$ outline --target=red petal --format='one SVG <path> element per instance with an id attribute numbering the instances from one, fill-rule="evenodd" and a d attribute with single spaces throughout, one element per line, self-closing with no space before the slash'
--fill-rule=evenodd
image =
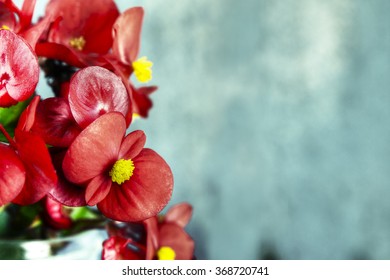
<path id="1" fill-rule="evenodd" d="M 122 114 L 114 112 L 108 113 L 100 117 L 81 132 L 79 136 L 73 141 L 66 154 L 63 163 L 63 171 L 68 180 L 74 183 L 84 183 L 99 175 L 106 173 L 111 166 L 118 158 L 119 149 L 125 133 L 126 127 L 125 119 Z"/>
<path id="2" fill-rule="evenodd" d="M 113 184 L 109 193 L 97 206 L 102 213 L 109 218 L 120 221 L 132 222 L 133 221 L 140 221 L 154 216 L 163 209 L 171 198 L 173 187 L 173 175 L 167 163 L 155 152 L 149 149 L 144 149 L 133 160 L 135 168 L 133 176 L 121 185 Z"/>
<path id="3" fill-rule="evenodd" d="M 164 224 L 160 227 L 159 234 L 159 247 L 166 246 L 170 247 L 174 250 L 176 255 L 174 260 L 189 260 L 193 259 L 194 249 L 194 242 L 190 236 L 185 232 L 183 228 L 174 224 L 168 223 L 170 224 Z"/>
<path id="4" fill-rule="evenodd" d="M 65 177 L 63 173 L 62 166 L 63 159 L 65 155 L 66 150 L 51 149 L 50 151 L 52 158 L 53 164 L 55 168 L 57 173 L 58 179 L 57 185 L 50 191 L 50 195 L 56 200 L 62 204 L 67 206 L 76 207 L 83 206 L 87 205 L 85 198 L 85 191 L 86 191 L 85 187 L 80 186 L 72 183 L 68 181 Z"/>
<path id="5" fill-rule="evenodd" d="M 73 115 L 76 121 L 81 127 L 85 127 L 88 125 L 100 116 L 106 113 L 115 111 L 120 112 L 125 116 L 126 116 L 129 110 L 129 98 L 125 87 L 120 78 L 113 73 L 101 67 L 94 66 L 85 68 L 77 72 L 71 79 L 69 90 L 69 104 Z"/>
<path id="6" fill-rule="evenodd" d="M 187 225 L 191 218 L 192 214 L 192 207 L 190 204 L 186 203 L 181 203 L 171 207 L 167 212 L 164 218 L 164 222 L 169 223 L 174 223 L 184 228 Z"/>
<path id="7" fill-rule="evenodd" d="M 51 199 L 48 197 L 46 197 L 44 205 L 45 209 L 45 219 L 48 224 L 56 229 L 67 229 L 71 227 L 72 225 L 72 221 L 69 216 L 65 213 L 62 204 L 56 201 Z"/>
<path id="8" fill-rule="evenodd" d="M 36 110 L 40 99 L 40 96 L 35 96 L 28 106 L 27 107 L 22 113 L 18 121 L 17 129 L 25 131 L 30 131 L 35 121 Z"/>
<path id="9" fill-rule="evenodd" d="M 20 192 L 24 186 L 26 173 L 23 164 L 13 149 L 6 145 L 0 143 L 0 200 L 0 206 L 8 203 L 14 199 Z"/>
<path id="10" fill-rule="evenodd" d="M 52 21 L 52 17 L 45 17 L 36 24 L 34 25 L 30 28 L 22 33 L 21 35 L 30 45 L 34 50 L 36 45 L 36 44 L 43 32 L 48 29 L 49 26 Z"/>
<path id="11" fill-rule="evenodd" d="M 88 65 L 84 62 L 82 54 L 76 54 L 74 50 L 72 50 L 65 46 L 57 43 L 45 42 L 43 43 L 37 43 L 35 49 L 37 55 L 40 56 L 52 59 L 55 59 L 63 61 L 68 64 L 80 68 L 85 67 Z"/>
<path id="12" fill-rule="evenodd" d="M 152 217 L 143 221 L 144 224 L 146 229 L 147 234 L 146 247 L 146 258 L 147 260 L 151 260 L 154 258 L 156 251 L 158 247 L 158 221 L 156 217 Z"/>
<path id="13" fill-rule="evenodd" d="M 103 246 L 102 257 L 103 260 L 140 260 L 144 259 L 143 257 L 144 253 L 142 250 L 136 251 L 135 249 L 137 245 L 130 239 L 123 238 L 118 236 L 113 236 L 103 242 Z M 128 248 L 130 243 L 134 249 Z"/>
<path id="14" fill-rule="evenodd" d="M 105 176 L 101 175 L 103 176 L 97 176 L 91 180 L 88 184 L 85 195 L 87 204 L 91 206 L 95 205 L 99 202 L 106 197 L 111 188 L 112 182 L 111 178 L 109 176 Z"/>
<path id="15" fill-rule="evenodd" d="M 140 46 L 140 38 L 144 13 L 143 7 L 134 7 L 127 10 L 120 15 L 116 21 L 113 27 L 113 36 L 114 40 L 112 48 L 113 48 L 113 54 L 123 63 L 130 65 L 135 61 L 138 55 L 139 50 Z"/>
<path id="16" fill-rule="evenodd" d="M 146 137 L 143 131 L 139 130 L 132 132 L 126 136 L 121 145 L 120 150 L 118 157 L 120 159 L 132 159 L 136 157 L 144 147 L 146 141 Z"/>
<path id="17" fill-rule="evenodd" d="M 3 95 L 8 94 L 13 99 L 19 101 L 24 101 L 32 95 L 38 82 L 39 76 L 39 68 L 36 55 L 31 48 L 22 38 L 11 31 L 2 29 L 0 31 L 0 39 L 2 43 L 0 45 L 0 100 Z M 9 105 L 0 103 L 0 107 Z"/>
<path id="18" fill-rule="evenodd" d="M 151 109 L 153 105 L 152 101 L 149 96 L 152 93 L 157 90 L 157 87 L 155 86 L 142 87 L 137 89 L 132 86 L 133 108 L 134 113 L 138 113 L 142 117 L 146 118 L 148 115 L 149 110 Z"/>
<path id="19" fill-rule="evenodd" d="M 26 181 L 21 193 L 12 202 L 23 205 L 33 204 L 49 193 L 52 188 L 54 188 L 57 183 L 57 178 L 55 170 L 52 164 L 51 159 L 45 144 L 40 137 L 29 132 L 19 130 L 15 130 L 15 142 L 17 143 L 18 153 L 26 169 Z"/>
<path id="20" fill-rule="evenodd" d="M 39 103 L 36 114 L 36 118 L 32 130 L 41 136 L 47 144 L 59 147 L 68 147 L 81 131 L 81 129 L 74 119 L 67 101 L 63 98 L 48 98 Z"/>

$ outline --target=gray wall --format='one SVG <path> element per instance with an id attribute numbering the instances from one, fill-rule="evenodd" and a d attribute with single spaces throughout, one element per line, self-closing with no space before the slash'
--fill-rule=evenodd
<path id="1" fill-rule="evenodd" d="M 182 0 L 118 1 L 122 10 L 131 5 L 143 4 L 146 12 L 141 55 L 147 55 L 154 63 L 154 82 L 161 88 L 152 96 L 155 105 L 148 119 L 137 121 L 131 128 L 145 130 L 148 137 L 147 145 L 162 154 L 171 166 L 175 177 L 175 188 L 172 203 L 187 201 L 193 204 L 195 211 L 189 230 L 197 242 L 197 256 L 202 259 L 248 259 L 276 257 L 286 259 L 346 259 L 359 258 L 390 259 L 390 128 L 388 122 L 390 115 L 390 1 L 370 1 L 248 0 L 244 1 L 228 0 Z"/>

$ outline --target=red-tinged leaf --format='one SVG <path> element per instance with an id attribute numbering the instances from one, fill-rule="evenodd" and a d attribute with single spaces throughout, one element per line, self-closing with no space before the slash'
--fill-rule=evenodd
<path id="1" fill-rule="evenodd" d="M 120 159 L 132 159 L 138 155 L 143 148 L 145 144 L 146 140 L 146 137 L 144 132 L 140 130 L 137 130 L 132 132 L 126 136 L 121 145 L 118 157 Z"/>
<path id="2" fill-rule="evenodd" d="M 46 222 L 52 227 L 56 229 L 67 229 L 71 227 L 72 225 L 72 221 L 70 217 L 64 212 L 63 205 L 57 201 L 54 200 L 48 197 L 46 197 L 44 201 L 45 217 Z"/>
<path id="3" fill-rule="evenodd" d="M 14 12 L 4 3 L 2 2 L 0 2 L 0 26 L 6 25 L 4 26 L 6 26 L 12 30 L 14 30 L 16 26 L 16 20 Z"/>
<path id="4" fill-rule="evenodd" d="M 186 203 L 181 203 L 171 207 L 167 212 L 164 218 L 164 222 L 167 223 L 174 223 L 183 228 L 188 224 L 192 216 L 192 207 L 190 204 Z"/>
<path id="5" fill-rule="evenodd" d="M 193 259 L 194 249 L 194 242 L 190 236 L 185 232 L 183 228 L 174 224 L 168 223 L 162 225 L 159 230 L 159 247 L 167 246 L 171 248 L 175 251 L 175 260 L 189 260 Z"/>
<path id="6" fill-rule="evenodd" d="M 112 48 L 113 50 L 113 54 L 123 63 L 128 65 L 132 65 L 132 62 L 135 61 L 138 55 L 140 47 L 140 40 L 144 11 L 142 7 L 134 7 L 127 10 L 120 15 L 116 21 L 113 26 L 113 36 L 114 40 Z"/>
<path id="7" fill-rule="evenodd" d="M 41 136 L 46 143 L 58 147 L 68 147 L 82 130 L 74 119 L 67 101 L 63 98 L 57 97 L 48 98 L 39 103 L 36 113 L 35 121 L 32 130 Z"/>
<path id="8" fill-rule="evenodd" d="M 39 80 L 39 68 L 37 58 L 30 46 L 22 38 L 11 31 L 3 29 L 0 29 L 0 41 L 2 42 L 0 45 L 0 101 L 3 96 L 7 95 L 15 101 L 23 101 L 29 98 L 33 93 Z M 13 104 L 0 103 L 0 107 L 6 107 Z"/>
<path id="9" fill-rule="evenodd" d="M 126 89 L 120 78 L 113 73 L 101 67 L 94 66 L 85 68 L 77 72 L 72 78 L 70 82 L 69 93 L 69 104 L 73 115 L 77 123 L 82 127 L 86 127 L 92 122 L 100 116 L 109 112 L 121 112 L 125 117 L 128 113 L 130 104 Z"/>
<path id="10" fill-rule="evenodd" d="M 67 179 L 74 183 L 78 184 L 85 183 L 94 177 L 109 171 L 107 170 L 117 159 L 119 149 L 125 133 L 126 127 L 125 119 L 122 114 L 114 112 L 108 113 L 100 117 L 81 132 L 77 138 L 73 141 L 66 154 L 63 163 L 63 170 Z"/>
<path id="11" fill-rule="evenodd" d="M 87 204 L 85 200 L 85 194 L 86 188 L 83 186 L 77 185 L 70 182 L 66 179 L 63 173 L 62 166 L 63 159 L 67 150 L 61 149 L 55 149 L 51 148 L 50 151 L 54 167 L 57 173 L 58 179 L 57 185 L 51 190 L 49 194 L 56 200 L 62 204 L 68 206 L 73 207 L 86 206 Z"/>
<path id="12" fill-rule="evenodd" d="M 35 121 L 36 110 L 40 99 L 40 96 L 35 96 L 27 107 L 22 113 L 18 121 L 17 129 L 25 131 L 30 131 Z"/>
<path id="13" fill-rule="evenodd" d="M 156 251 L 158 247 L 158 233 L 159 235 L 158 228 L 158 221 L 156 216 L 150 218 L 143 221 L 144 224 L 146 229 L 147 234 L 146 245 L 146 260 L 151 260 L 155 257 Z"/>
<path id="14" fill-rule="evenodd" d="M 17 145 L 18 154 L 26 169 L 26 182 L 21 192 L 12 202 L 23 205 L 33 204 L 41 199 L 51 191 L 51 189 L 55 187 L 57 183 L 57 177 L 49 153 L 43 140 L 38 136 L 26 131 L 16 130 L 15 133 L 15 141 Z"/>
<path id="15" fill-rule="evenodd" d="M 0 206 L 8 203 L 12 201 L 20 192 L 24 186 L 26 174 L 24 166 L 17 155 L 13 149 L 6 145 L 0 143 L 0 200 Z"/>
<path id="16" fill-rule="evenodd" d="M 90 181 L 87 186 L 85 196 L 86 201 L 88 205 L 93 206 L 105 198 L 110 190 L 112 183 L 112 182 L 111 178 L 107 176 L 101 175 L 102 176 L 97 176 Z"/>
<path id="17" fill-rule="evenodd" d="M 109 193 L 97 206 L 102 213 L 109 218 L 120 221 L 130 222 L 143 220 L 154 216 L 164 208 L 171 198 L 173 187 L 173 175 L 167 163 L 155 152 L 149 149 L 143 149 L 133 160 L 135 168 L 132 177 L 121 185 L 114 183 L 113 184 Z"/>
<path id="18" fill-rule="evenodd" d="M 103 242 L 102 259 L 105 260 L 140 260 L 144 259 L 145 252 L 138 247 L 136 243 L 129 239 L 117 236 L 113 236 Z"/>
<path id="19" fill-rule="evenodd" d="M 88 65 L 84 62 L 82 54 L 78 54 L 73 50 L 63 45 L 57 43 L 47 42 L 39 43 L 38 41 L 35 48 L 36 54 L 41 57 L 44 57 L 52 59 L 60 60 L 70 65 L 80 68 L 86 67 Z"/>
<path id="20" fill-rule="evenodd" d="M 86 42 L 81 52 L 90 53 L 106 54 L 112 45 L 112 26 L 119 15 L 119 12 L 113 0 L 94 0 L 92 4 L 90 1 L 68 0 L 51 0 L 46 7 L 46 15 L 52 15 L 56 17 L 60 16 L 64 19 L 59 24 L 58 28 L 51 30 L 49 37 L 49 41 L 65 45 L 71 49 L 70 41 L 75 38 L 83 37 Z"/>

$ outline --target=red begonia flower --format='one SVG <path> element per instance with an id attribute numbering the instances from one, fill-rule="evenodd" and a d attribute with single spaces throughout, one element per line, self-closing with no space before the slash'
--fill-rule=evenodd
<path id="1" fill-rule="evenodd" d="M 8 30 L 2 29 L 0 32 L 0 38 L 1 42 L 0 47 L 0 107 L 7 107 L 16 104 L 17 102 L 27 100 L 33 93 L 39 80 L 39 67 L 37 58 L 30 46 L 19 36 L 13 32 Z"/>
<path id="2" fill-rule="evenodd" d="M 126 130 L 126 123 L 122 113 L 112 112 L 101 116 L 81 132 L 68 149 L 63 162 L 64 173 L 68 180 L 76 184 L 86 184 L 86 200 L 89 205 L 97 205 L 98 209 L 107 217 L 119 221 L 140 221 L 156 215 L 168 202 L 171 196 L 173 187 L 173 178 L 171 170 L 165 161 L 153 150 L 143 148 L 146 138 L 142 131 L 135 131 L 124 137 Z"/>
<path id="3" fill-rule="evenodd" d="M 194 251 L 194 242 L 193 240 L 184 229 L 184 227 L 188 222 L 192 214 L 192 207 L 188 204 L 180 204 L 167 211 L 168 218 L 164 217 L 162 221 L 158 221 L 157 217 L 153 217 L 144 221 L 147 233 L 146 256 L 147 259 L 156 259 L 167 260 L 171 259 L 180 260 L 189 260 L 193 259 Z"/>
<path id="4" fill-rule="evenodd" d="M 126 223 L 114 222 L 108 223 L 107 231 L 110 238 L 104 245 L 102 259 L 145 259 L 149 260 L 156 259 L 169 260 L 167 259 L 186 260 L 194 259 L 194 241 L 184 230 L 192 215 L 192 206 L 187 203 L 181 203 L 171 207 L 164 215 L 155 216 L 145 220 L 141 223 Z"/>
<path id="5" fill-rule="evenodd" d="M 23 187 L 25 182 L 26 176 L 26 172 L 23 164 L 16 153 L 12 148 L 4 144 L 0 143 L 0 206 L 6 204 L 10 202 L 19 194 Z"/>
<path id="6" fill-rule="evenodd" d="M 75 73 L 69 84 L 69 91 L 66 98 L 56 97 L 46 99 L 39 104 L 36 117 L 36 121 L 33 128 L 34 131 L 43 137 L 47 144 L 53 145 L 59 147 L 68 147 L 82 130 L 96 119 L 103 114 L 114 111 L 122 113 L 126 118 L 127 127 L 130 124 L 132 116 L 129 96 L 121 79 L 111 72 L 102 67 L 94 66 L 83 69 Z"/>
<path id="7" fill-rule="evenodd" d="M 92 2 L 75 0 L 51 0 L 46 7 L 46 16 L 54 16 L 52 18 L 63 17 L 59 24 L 51 29 L 48 38 L 50 42 L 58 43 L 82 52 L 104 54 L 111 48 L 112 42 L 112 27 L 119 14 L 118 9 L 113 0 L 96 0 Z"/>

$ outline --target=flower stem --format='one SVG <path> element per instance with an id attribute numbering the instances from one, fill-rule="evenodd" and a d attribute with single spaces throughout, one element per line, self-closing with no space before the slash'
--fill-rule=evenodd
<path id="1" fill-rule="evenodd" d="M 17 146 L 15 142 L 12 138 L 8 133 L 4 127 L 0 124 L 0 130 L 6 138 L 11 146 L 12 146 L 15 150 Z"/>

